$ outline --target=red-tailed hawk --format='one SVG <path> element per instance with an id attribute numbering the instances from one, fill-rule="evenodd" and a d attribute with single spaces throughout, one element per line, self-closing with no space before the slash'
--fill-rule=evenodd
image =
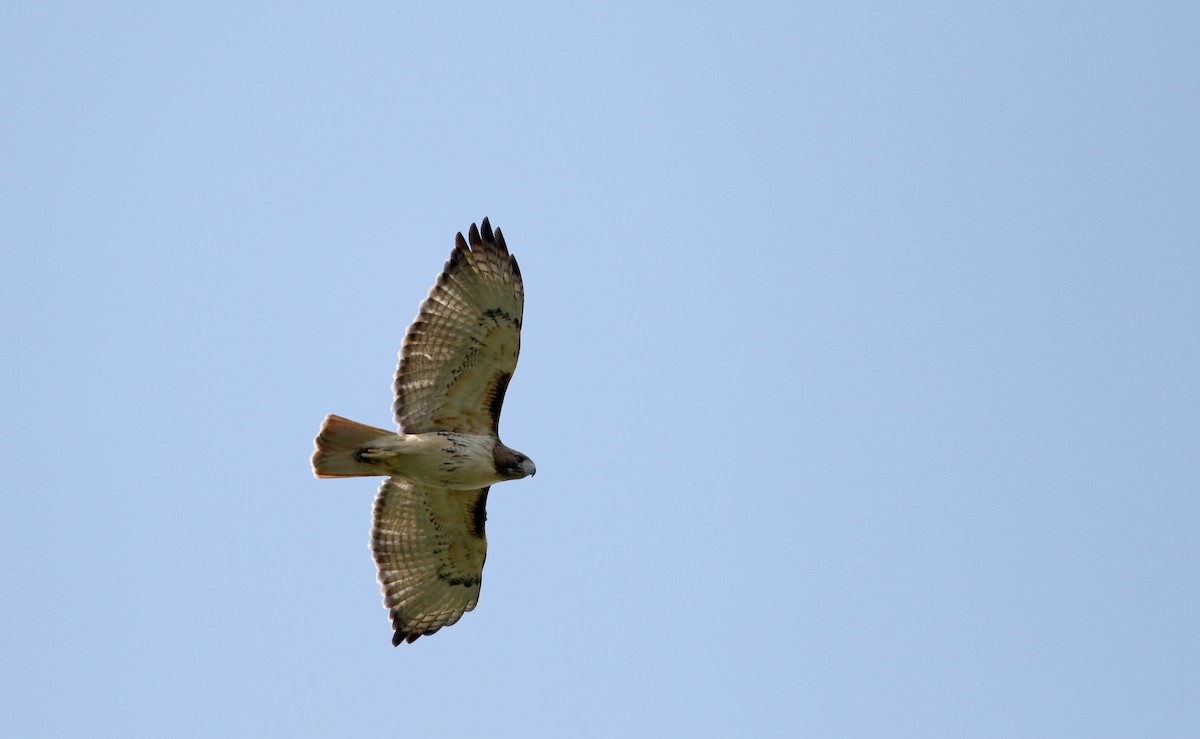
<path id="1" fill-rule="evenodd" d="M 516 259 L 509 254 L 501 230 L 493 232 L 486 217 L 480 230 L 472 223 L 467 240 L 458 232 L 454 251 L 404 337 L 394 383 L 394 415 L 400 434 L 329 415 L 317 435 L 312 467 L 319 478 L 388 475 L 375 500 L 371 545 L 384 598 L 394 626 L 393 645 L 412 641 L 455 623 L 477 604 L 486 552 L 485 505 L 491 484 L 533 475 L 537 469 L 528 457 L 502 444 L 497 435 L 502 402 L 518 358 L 523 310 L 523 283 Z"/>

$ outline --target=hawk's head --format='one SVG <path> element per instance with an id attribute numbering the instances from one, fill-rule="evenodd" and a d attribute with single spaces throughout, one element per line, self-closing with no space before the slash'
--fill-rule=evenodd
<path id="1" fill-rule="evenodd" d="M 523 454 L 505 446 L 497 441 L 494 450 L 494 465 L 497 473 L 505 479 L 515 480 L 536 474 L 536 467 L 532 461 Z"/>

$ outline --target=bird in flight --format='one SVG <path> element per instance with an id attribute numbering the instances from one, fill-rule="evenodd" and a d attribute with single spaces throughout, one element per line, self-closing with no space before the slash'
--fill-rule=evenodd
<path id="1" fill-rule="evenodd" d="M 501 407 L 518 359 L 523 311 L 523 283 L 516 259 L 509 254 L 502 232 L 484 219 L 479 229 L 473 223 L 466 239 L 458 232 L 454 250 L 405 335 L 395 376 L 393 414 L 400 433 L 361 424 L 335 415 L 327 416 L 316 438 L 312 466 L 317 478 L 386 476 L 374 502 L 371 546 L 385 603 L 394 627 L 393 645 L 410 642 L 455 623 L 477 604 L 486 552 L 486 501 L 491 484 L 535 475 L 536 469 L 529 457 L 504 445 L 497 436 Z"/>

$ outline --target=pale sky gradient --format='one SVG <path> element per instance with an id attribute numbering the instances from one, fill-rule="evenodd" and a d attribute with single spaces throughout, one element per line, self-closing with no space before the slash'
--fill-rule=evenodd
<path id="1" fill-rule="evenodd" d="M 1200 731 L 1200 7 L 1194 3 L 1041 2 L 783 3 L 6 3 L 0 11 L 0 288 L 4 437 L 0 548 L 7 575 L 0 618 L 0 736 L 245 737 L 438 736 L 1195 737 Z M 486 215 L 503 230 L 524 271 L 527 301 L 523 354 L 504 409 L 502 437 L 537 461 L 537 478 L 495 487 L 489 503 L 489 556 L 479 608 L 439 634 L 393 650 L 367 544 L 375 480 L 315 481 L 308 465 L 313 435 L 326 412 L 386 426 L 395 358 L 403 333 L 461 230 Z"/>

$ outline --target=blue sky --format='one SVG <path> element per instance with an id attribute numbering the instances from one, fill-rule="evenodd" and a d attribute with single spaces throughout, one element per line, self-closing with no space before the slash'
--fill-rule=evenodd
<path id="1" fill-rule="evenodd" d="M 1200 461 L 1199 11 L 1188 3 L 202 3 L 8 3 L 1 12 L 0 251 L 5 436 L 0 548 L 6 566 L 0 733 L 9 736 L 351 736 L 386 731 L 415 736 L 1195 736 L 1200 729 Z M 393 650 L 366 542 L 375 480 L 315 481 L 308 466 L 313 436 L 326 412 L 386 426 L 396 349 L 459 231 L 486 215 L 503 230 L 524 271 L 527 299 L 523 354 L 506 403 L 501 435 L 538 462 L 537 478 L 495 487 L 489 502 L 489 556 L 479 608 L 437 635 Z"/>

